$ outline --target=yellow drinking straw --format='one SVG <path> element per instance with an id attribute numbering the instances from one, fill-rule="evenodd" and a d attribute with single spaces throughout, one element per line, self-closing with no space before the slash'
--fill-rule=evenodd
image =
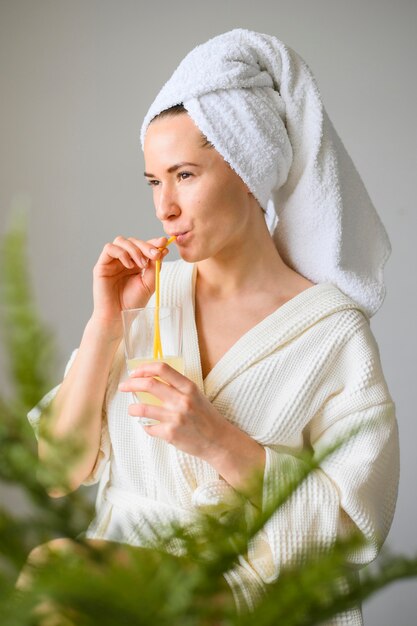
<path id="1" fill-rule="evenodd" d="M 159 307 L 160 307 L 160 276 L 161 262 L 158 258 L 155 265 L 155 306 L 154 329 L 153 354 L 153 358 L 154 360 L 163 358 L 163 353 L 160 332 Z M 165 247 L 171 244 L 177 237 L 173 236 L 168 239 Z M 158 249 L 162 252 L 163 247 Z"/>

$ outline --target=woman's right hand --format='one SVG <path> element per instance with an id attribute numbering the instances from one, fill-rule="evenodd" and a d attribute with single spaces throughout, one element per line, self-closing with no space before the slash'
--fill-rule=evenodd
<path id="1" fill-rule="evenodd" d="M 140 308 L 146 306 L 155 289 L 155 261 L 163 259 L 169 251 L 165 246 L 168 238 L 164 237 L 143 241 L 132 237 L 128 238 L 119 236 L 112 242 L 105 245 L 93 270 L 93 288 L 94 310 L 92 318 L 102 328 L 112 330 L 122 335 L 121 310 L 131 308 Z M 163 247 L 162 251 L 157 249 Z"/>

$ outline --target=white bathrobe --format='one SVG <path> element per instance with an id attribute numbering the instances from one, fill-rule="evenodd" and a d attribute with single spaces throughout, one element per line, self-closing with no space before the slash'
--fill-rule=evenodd
<path id="1" fill-rule="evenodd" d="M 352 554 L 351 561 L 354 568 L 373 561 L 386 537 L 392 521 L 397 497 L 399 470 L 398 438 L 395 407 L 382 372 L 379 351 L 367 317 L 355 302 L 330 283 L 317 284 L 305 290 L 280 307 L 242 336 L 226 353 L 203 380 L 202 376 L 194 309 L 196 266 L 181 261 L 164 262 L 161 277 L 161 305 L 182 305 L 184 315 L 184 337 L 185 375 L 192 379 L 223 416 L 264 446 L 266 453 L 265 479 L 299 465 L 297 454 L 306 447 L 319 451 L 355 425 L 367 425 L 355 437 L 322 463 L 273 517 L 252 543 L 249 553 L 227 577 L 239 606 L 255 602 L 263 583 L 276 579 L 282 567 L 297 562 L 298 554 L 313 544 L 324 548 L 353 528 L 359 528 L 367 540 L 366 547 Z M 213 512 L 232 489 L 207 462 L 178 450 L 164 441 L 149 436 L 128 412 L 131 395 L 117 391 L 118 382 L 127 376 L 123 355 L 119 349 L 112 367 L 104 405 L 101 448 L 95 467 L 85 485 L 100 481 L 96 516 L 87 531 L 87 536 L 141 545 L 140 535 L 150 533 L 146 521 L 190 520 L 196 508 Z M 332 620 L 329 625 L 362 625 L 361 612 L 358 608 Z M 28 416 L 36 430 L 41 409 L 35 408 Z M 56 392 L 56 387 L 41 404 L 48 402 Z M 270 496 L 264 489 L 264 502 Z"/>

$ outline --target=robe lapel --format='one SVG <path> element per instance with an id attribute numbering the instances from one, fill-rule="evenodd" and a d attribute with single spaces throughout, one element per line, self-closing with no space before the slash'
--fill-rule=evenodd
<path id="1" fill-rule="evenodd" d="M 296 337 L 323 318 L 337 311 L 360 308 L 357 304 L 350 299 L 331 283 L 321 283 L 305 290 L 287 302 L 243 335 L 223 356 L 208 374 L 204 381 L 205 396 L 212 402 L 223 388 L 247 369 L 273 352 L 278 348 Z"/>
<path id="2" fill-rule="evenodd" d="M 204 383 L 202 375 L 201 361 L 200 356 L 197 330 L 195 321 L 194 298 L 194 290 L 196 274 L 196 266 L 192 264 L 184 264 L 184 271 L 181 282 L 181 289 L 180 300 L 183 310 L 183 326 L 184 330 L 183 339 L 183 351 L 185 367 L 185 375 L 194 382 L 202 393 L 205 393 Z"/>
<path id="3" fill-rule="evenodd" d="M 185 359 L 185 375 L 193 381 L 209 400 L 213 401 L 224 387 L 248 368 L 303 332 L 323 318 L 335 312 L 347 309 L 358 309 L 364 314 L 360 306 L 331 283 L 319 283 L 305 290 L 287 302 L 243 335 L 223 356 L 203 381 L 197 330 L 195 320 L 194 294 L 196 275 L 196 265 L 184 263 L 180 285 L 180 292 L 176 295 L 183 308 L 184 322 L 183 351 Z"/>

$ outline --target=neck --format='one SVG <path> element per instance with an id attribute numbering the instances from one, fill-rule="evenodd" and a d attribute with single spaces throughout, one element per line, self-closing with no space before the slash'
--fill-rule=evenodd
<path id="1" fill-rule="evenodd" d="M 209 258 L 197 263 L 197 290 L 201 293 L 215 296 L 219 299 L 242 295 L 248 293 L 271 291 L 276 292 L 280 285 L 284 288 L 294 271 L 284 263 L 275 246 L 262 216 L 262 223 L 252 228 L 229 249 L 222 251 L 221 255 Z"/>

